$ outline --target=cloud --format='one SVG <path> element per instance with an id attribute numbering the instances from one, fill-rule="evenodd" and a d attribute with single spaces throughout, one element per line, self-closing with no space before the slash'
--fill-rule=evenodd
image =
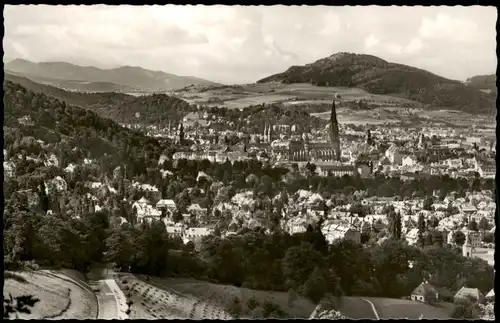
<path id="1" fill-rule="evenodd" d="M 324 26 L 319 33 L 323 35 L 330 35 L 338 33 L 341 29 L 341 19 L 339 15 L 335 13 L 333 9 L 329 9 L 327 13 L 324 14 L 322 18 Z"/>
<path id="2" fill-rule="evenodd" d="M 380 42 L 381 41 L 372 34 L 365 39 L 365 46 L 367 49 L 372 48 L 379 44 Z"/>
<path id="3" fill-rule="evenodd" d="M 449 15 L 440 13 L 433 19 L 423 18 L 419 33 L 422 38 L 433 39 L 446 39 L 461 42 L 465 42 L 474 41 L 475 36 L 477 35 L 478 27 L 475 22 L 468 19 L 461 19 L 452 17 Z"/>
<path id="4" fill-rule="evenodd" d="M 417 53 L 425 46 L 419 38 L 413 38 L 410 42 L 403 50 L 404 53 L 412 55 Z"/>
<path id="5" fill-rule="evenodd" d="M 403 50 L 401 46 L 398 44 L 390 43 L 386 43 L 388 44 L 384 44 L 384 45 L 386 52 L 392 55 L 397 55 L 401 54 Z"/>
<path id="6" fill-rule="evenodd" d="M 450 78 L 465 79 L 471 75 L 493 73 L 496 68 L 496 8 L 477 7 L 375 7 L 273 6 L 108 6 L 102 5 L 78 6 L 18 5 L 4 7 L 4 50 L 6 56 L 14 58 L 20 57 L 35 61 L 65 60 L 74 63 L 99 61 L 92 65 L 130 65 L 182 75 L 190 75 L 230 83 L 253 82 L 265 76 L 281 72 L 293 65 L 307 64 L 337 52 L 351 52 L 372 54 L 387 60 L 423 68 Z"/>

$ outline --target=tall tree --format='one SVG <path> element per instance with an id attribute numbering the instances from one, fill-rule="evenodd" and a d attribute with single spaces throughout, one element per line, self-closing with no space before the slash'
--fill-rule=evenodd
<path id="1" fill-rule="evenodd" d="M 49 209 L 49 200 L 48 196 L 46 192 L 46 186 L 43 180 L 41 180 L 40 183 L 38 193 L 41 210 L 42 210 L 45 215 Z"/>
<path id="2" fill-rule="evenodd" d="M 482 217 L 478 225 L 479 230 L 480 230 L 484 233 L 486 231 L 490 229 L 490 225 L 488 221 L 485 217 Z"/>
<path id="3" fill-rule="evenodd" d="M 421 247 L 423 247 L 425 242 L 424 241 L 424 237 L 426 230 L 426 223 L 423 214 L 420 214 L 418 218 L 417 226 L 418 230 L 418 245 Z"/>
<path id="4" fill-rule="evenodd" d="M 468 223 L 467 228 L 472 231 L 476 231 L 477 233 L 478 229 L 479 231 L 478 224 L 474 218 Z"/>
<path id="5" fill-rule="evenodd" d="M 456 245 L 461 246 L 463 245 L 466 239 L 466 237 L 464 233 L 462 231 L 458 230 L 452 234 L 453 240 L 453 241 Z"/>

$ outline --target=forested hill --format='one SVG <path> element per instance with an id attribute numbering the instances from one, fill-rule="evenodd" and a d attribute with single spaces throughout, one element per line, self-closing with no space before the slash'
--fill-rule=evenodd
<path id="1" fill-rule="evenodd" d="M 135 123 L 139 121 L 147 124 L 157 123 L 161 120 L 176 120 L 180 119 L 182 115 L 190 111 L 190 107 L 188 103 L 180 99 L 163 94 L 155 94 L 137 97 L 125 94 L 112 92 L 92 93 L 70 92 L 48 85 L 41 84 L 34 82 L 29 79 L 11 74 L 5 72 L 5 80 L 20 84 L 27 89 L 36 93 L 42 93 L 53 97 L 72 105 L 76 105 L 96 112 L 103 116 L 122 123 Z M 140 118 L 137 118 L 136 113 L 140 113 Z"/>
<path id="2" fill-rule="evenodd" d="M 110 119 L 101 117 L 95 112 L 71 105 L 40 93 L 35 93 L 26 89 L 20 85 L 4 80 L 4 124 L 5 138 L 4 147 L 8 146 L 16 140 L 25 137 L 32 137 L 37 140 L 41 140 L 50 145 L 65 145 L 66 149 L 60 149 L 69 153 L 73 148 L 83 152 L 86 157 L 95 158 L 108 157 L 103 161 L 121 160 L 126 146 L 129 153 L 138 158 L 158 159 L 163 150 L 167 148 L 167 144 L 160 144 L 156 139 L 147 137 L 140 133 L 123 127 Z"/>
<path id="3" fill-rule="evenodd" d="M 496 81 L 496 77 L 495 73 L 490 75 L 478 75 L 467 79 L 465 83 L 469 87 L 480 90 L 486 93 L 490 93 L 496 95 L 497 91 Z"/>
<path id="4" fill-rule="evenodd" d="M 392 95 L 403 97 L 430 105 L 435 108 L 457 109 L 465 112 L 476 113 L 490 113 L 496 106 L 495 100 L 491 97 L 458 81 L 447 79 L 424 70 L 400 64 L 392 63 L 371 55 L 347 53 L 338 53 L 303 66 L 293 66 L 284 72 L 270 76 L 258 81 L 258 83 L 277 81 L 289 84 L 294 83 L 309 83 L 319 86 L 341 86 L 362 88 L 370 93 Z"/>

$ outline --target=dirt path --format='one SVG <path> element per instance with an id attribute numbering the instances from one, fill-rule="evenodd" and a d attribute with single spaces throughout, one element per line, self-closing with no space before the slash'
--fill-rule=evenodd
<path id="1" fill-rule="evenodd" d="M 370 304 L 370 305 L 375 316 L 377 320 L 380 320 L 379 316 L 374 304 L 370 301 L 366 299 L 363 298 L 364 301 Z"/>
<path id="2" fill-rule="evenodd" d="M 98 313 L 98 319 L 118 319 L 118 313 L 119 311 L 117 306 L 117 302 L 113 293 L 105 281 L 101 280 L 93 284 L 98 290 L 96 293 L 97 297 L 99 310 Z"/>
<path id="3" fill-rule="evenodd" d="M 117 319 L 121 320 L 129 318 L 126 312 L 128 308 L 126 304 L 126 297 L 113 279 L 114 271 L 108 268 L 96 268 L 87 276 L 93 280 L 89 283 L 93 288 L 97 297 L 99 309 L 98 314 L 98 319 Z"/>

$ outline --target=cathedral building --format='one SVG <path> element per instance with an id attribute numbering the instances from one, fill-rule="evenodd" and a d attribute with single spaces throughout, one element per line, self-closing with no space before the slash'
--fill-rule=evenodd
<path id="1" fill-rule="evenodd" d="M 271 131 L 272 127 L 266 125 L 266 129 L 264 132 L 264 138 L 271 143 L 271 151 L 278 161 L 301 162 L 331 163 L 340 162 L 341 158 L 340 142 L 339 127 L 336 114 L 335 101 L 333 101 L 329 126 L 325 130 L 329 132 L 329 141 L 311 141 L 307 133 L 303 133 L 301 138 L 298 140 L 276 140 L 271 142 Z"/>

